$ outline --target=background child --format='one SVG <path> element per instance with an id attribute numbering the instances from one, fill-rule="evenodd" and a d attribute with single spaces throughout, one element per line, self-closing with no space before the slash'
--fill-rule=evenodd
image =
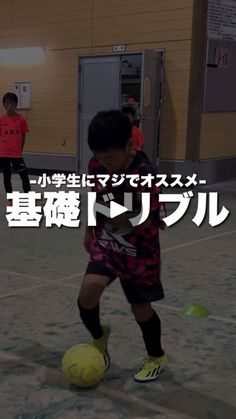
<path id="1" fill-rule="evenodd" d="M 161 346 L 161 324 L 158 316 L 151 306 L 151 302 L 162 299 L 164 295 L 160 277 L 160 249 L 158 232 L 162 222 L 162 207 L 158 200 L 159 189 L 154 187 L 148 190 L 151 194 L 151 204 L 149 220 L 139 226 L 133 228 L 129 220 L 131 215 L 123 214 L 113 219 L 107 218 L 97 212 L 97 224 L 96 228 L 86 227 L 84 243 L 86 249 L 90 254 L 90 259 L 80 291 L 78 302 L 81 318 L 84 324 L 94 338 L 94 344 L 103 354 L 107 369 L 110 363 L 107 344 L 110 331 L 109 327 L 101 325 L 99 315 L 99 304 L 100 298 L 107 285 L 118 276 L 137 323 L 141 329 L 148 356 L 140 370 L 135 375 L 135 381 L 148 381 L 156 379 L 166 363 L 166 357 Z M 89 171 L 92 175 L 113 173 L 146 175 L 155 171 L 147 157 L 143 152 L 136 152 L 132 149 L 131 124 L 126 115 L 120 111 L 99 112 L 94 118 L 89 126 L 88 143 L 94 155 L 89 164 Z M 112 191 L 116 203 L 124 204 L 124 192 L 133 192 L 133 211 L 139 214 L 141 207 L 140 192 L 147 191 L 147 187 L 133 188 L 127 180 L 119 186 L 113 188 L 110 180 L 104 189 L 97 183 L 94 189 L 97 193 L 97 202 L 104 204 L 103 196 Z"/>
<path id="2" fill-rule="evenodd" d="M 7 194 L 12 192 L 11 173 L 11 165 L 20 176 L 22 181 L 23 191 L 26 193 L 30 191 L 30 183 L 26 166 L 22 154 L 25 142 L 25 136 L 29 129 L 25 118 L 17 113 L 16 110 L 18 99 L 14 93 L 7 92 L 3 98 L 3 105 L 6 111 L 6 114 L 0 118 L 0 166 L 3 172 L 4 186 Z M 7 204 L 11 205 L 11 201 Z"/>
<path id="3" fill-rule="evenodd" d="M 135 122 L 137 114 L 135 109 L 131 106 L 124 106 L 122 109 L 122 110 L 128 117 L 132 125 L 132 146 L 134 150 L 138 150 L 137 151 L 142 149 L 144 145 L 144 135 L 140 128 L 135 125 Z"/>

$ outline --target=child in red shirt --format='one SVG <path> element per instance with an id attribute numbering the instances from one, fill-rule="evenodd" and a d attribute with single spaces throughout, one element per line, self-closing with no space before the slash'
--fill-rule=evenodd
<path id="1" fill-rule="evenodd" d="M 3 172 L 4 182 L 6 193 L 12 193 L 11 172 L 11 166 L 20 175 L 24 192 L 27 193 L 31 190 L 30 185 L 27 168 L 26 168 L 24 160 L 22 156 L 23 149 L 25 142 L 25 134 L 29 131 L 27 123 L 25 118 L 17 113 L 16 110 L 18 99 L 14 93 L 7 92 L 3 98 L 3 105 L 6 110 L 6 114 L 0 117 L 0 166 Z"/>
<path id="2" fill-rule="evenodd" d="M 131 106 L 124 106 L 122 110 L 128 117 L 132 125 L 132 146 L 134 150 L 139 151 L 143 148 L 144 144 L 144 137 L 143 133 L 134 123 L 137 113 L 136 115 L 136 110 Z"/>

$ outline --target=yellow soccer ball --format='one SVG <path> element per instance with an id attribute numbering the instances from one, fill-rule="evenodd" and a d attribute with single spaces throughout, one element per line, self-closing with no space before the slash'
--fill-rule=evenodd
<path id="1" fill-rule="evenodd" d="M 102 355 L 94 346 L 87 344 L 77 344 L 70 348 L 64 355 L 62 361 L 62 371 L 65 377 L 69 382 L 75 386 L 82 388 L 86 388 L 94 386 L 98 384 L 102 379 L 104 375 L 105 371 L 105 364 L 104 359 Z"/>

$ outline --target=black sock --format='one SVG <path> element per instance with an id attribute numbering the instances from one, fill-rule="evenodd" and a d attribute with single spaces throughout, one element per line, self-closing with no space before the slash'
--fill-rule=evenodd
<path id="1" fill-rule="evenodd" d="M 94 339 L 98 339 L 102 337 L 103 333 L 103 330 L 100 323 L 99 310 L 99 303 L 95 308 L 91 309 L 86 309 L 81 306 L 79 302 L 78 301 L 78 305 L 80 312 L 80 316 L 85 326 L 91 334 Z"/>
<path id="2" fill-rule="evenodd" d="M 153 310 L 153 315 L 149 320 L 140 322 L 136 320 L 142 330 L 144 342 L 149 356 L 155 357 L 159 357 L 163 355 L 164 355 L 164 351 L 162 350 L 161 343 L 161 324 L 160 319 L 156 312 L 154 311 Z"/>

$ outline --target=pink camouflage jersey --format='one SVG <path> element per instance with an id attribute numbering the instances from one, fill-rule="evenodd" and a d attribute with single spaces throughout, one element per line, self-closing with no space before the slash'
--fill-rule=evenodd
<path id="1" fill-rule="evenodd" d="M 136 227 L 131 228 L 125 231 L 112 229 L 108 218 L 101 214 L 97 213 L 97 225 L 94 229 L 94 235 L 90 253 L 90 262 L 94 262 L 98 263 L 120 278 L 121 281 L 130 281 L 139 285 L 152 285 L 160 280 L 160 253 L 159 230 L 164 228 L 164 223 L 162 220 L 165 215 L 165 209 L 162 203 L 157 200 L 161 190 L 154 185 L 150 188 L 146 186 L 141 187 L 139 182 L 139 187 L 132 187 L 128 178 L 121 185 L 116 187 L 112 186 L 111 176 L 105 188 L 96 180 L 96 185 L 93 189 L 97 194 L 97 202 L 104 204 L 103 194 L 113 193 L 114 201 L 124 206 L 124 192 L 133 192 L 133 210 L 138 214 L 141 209 L 141 192 L 150 192 L 151 201 L 149 218 L 152 222 L 152 227 L 147 228 L 141 225 Z M 130 166 L 124 174 L 144 176 L 150 174 L 156 175 L 157 171 L 143 152 L 139 150 Z M 93 157 L 89 163 L 89 174 L 95 175 L 108 174 L 107 170 Z M 133 217 L 128 212 L 129 218 Z"/>

